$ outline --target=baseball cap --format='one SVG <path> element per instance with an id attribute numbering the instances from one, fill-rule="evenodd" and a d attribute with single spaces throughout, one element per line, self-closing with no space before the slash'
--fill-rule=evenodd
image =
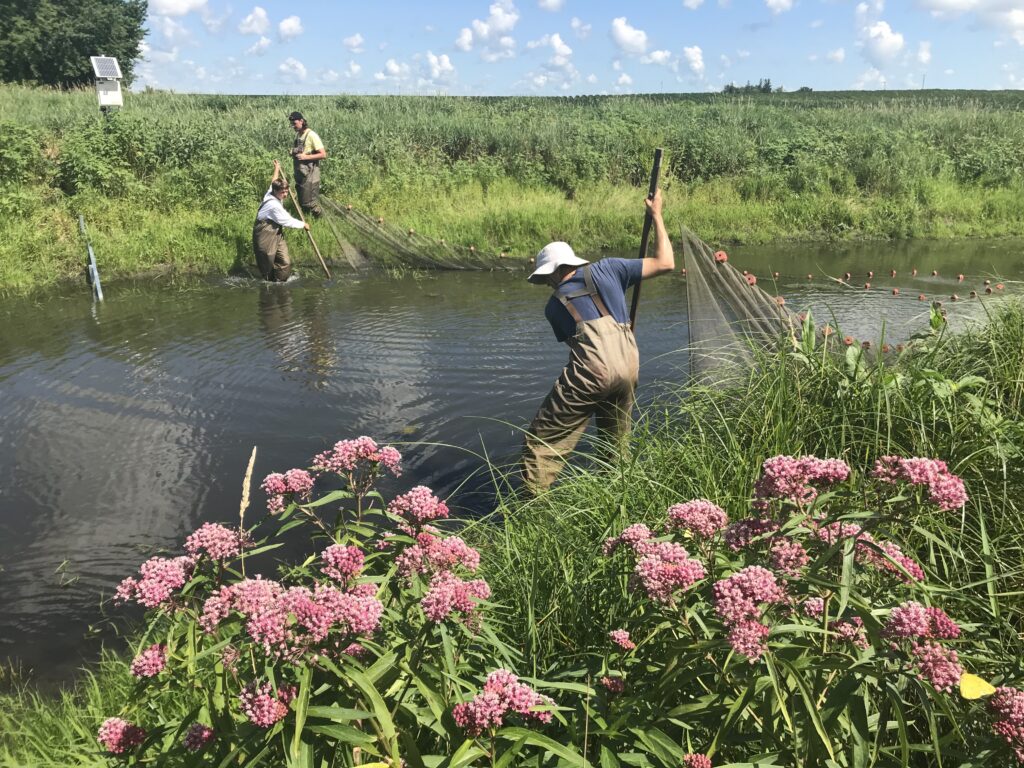
<path id="1" fill-rule="evenodd" d="M 288 121 L 300 120 L 304 120 L 303 115 L 297 111 L 293 111 L 288 117 Z"/>
<path id="2" fill-rule="evenodd" d="M 566 242 L 556 241 L 548 244 L 537 254 L 536 261 L 537 267 L 528 279 L 531 283 L 543 284 L 546 277 L 562 266 L 579 266 L 587 264 L 587 260 L 577 257 L 572 249 Z"/>

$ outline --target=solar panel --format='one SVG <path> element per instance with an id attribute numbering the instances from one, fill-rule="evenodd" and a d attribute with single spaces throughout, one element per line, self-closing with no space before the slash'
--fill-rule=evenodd
<path id="1" fill-rule="evenodd" d="M 105 56 L 92 56 L 90 58 L 96 78 L 119 79 L 123 77 L 116 58 Z"/>

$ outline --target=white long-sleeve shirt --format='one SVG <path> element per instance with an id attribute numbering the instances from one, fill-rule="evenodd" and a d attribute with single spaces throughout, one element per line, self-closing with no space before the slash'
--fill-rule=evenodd
<path id="1" fill-rule="evenodd" d="M 264 220 L 268 220 L 278 225 L 283 227 L 300 229 L 304 227 L 304 223 L 300 220 L 290 215 L 284 208 L 280 200 L 274 195 L 272 186 L 264 196 L 256 218 L 257 221 Z"/>

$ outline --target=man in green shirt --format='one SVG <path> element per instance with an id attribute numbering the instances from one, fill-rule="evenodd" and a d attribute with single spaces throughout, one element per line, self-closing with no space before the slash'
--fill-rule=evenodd
<path id="1" fill-rule="evenodd" d="M 295 185 L 298 191 L 298 197 L 301 208 L 317 217 L 322 215 L 319 199 L 320 177 L 320 161 L 327 156 L 324 145 L 318 134 L 311 130 L 301 113 L 294 111 L 289 115 L 289 119 L 296 133 L 296 139 L 292 150 Z"/>

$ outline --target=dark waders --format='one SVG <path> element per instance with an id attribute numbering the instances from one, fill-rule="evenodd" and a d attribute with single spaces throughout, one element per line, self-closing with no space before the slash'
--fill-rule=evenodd
<path id="1" fill-rule="evenodd" d="M 268 220 L 256 220 L 253 229 L 253 246 L 257 265 L 264 280 L 276 282 L 284 282 L 289 278 L 292 272 L 292 267 L 283 232 L 283 228 Z"/>
<path id="2" fill-rule="evenodd" d="M 322 210 L 319 202 L 320 186 L 320 161 L 301 161 L 294 159 L 293 166 L 295 185 L 298 191 L 299 205 L 305 210 L 318 217 L 322 215 Z M 304 151 L 305 139 L 309 129 L 307 128 L 296 136 L 293 151 L 293 156 Z"/>

